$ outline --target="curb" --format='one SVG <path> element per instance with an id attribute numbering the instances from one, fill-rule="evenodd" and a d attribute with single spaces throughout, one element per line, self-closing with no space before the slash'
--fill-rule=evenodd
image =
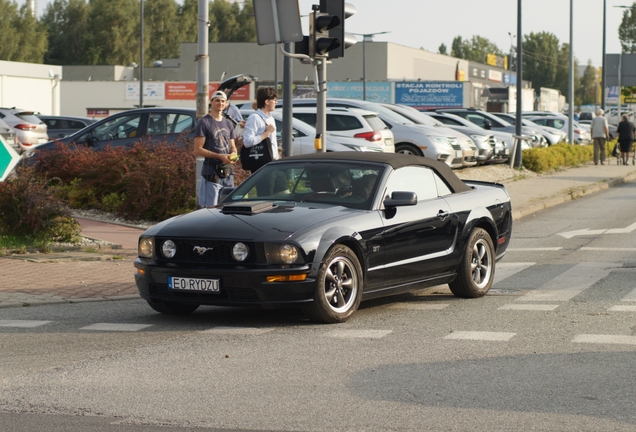
<path id="1" fill-rule="evenodd" d="M 553 197 L 548 198 L 538 203 L 524 206 L 512 212 L 513 221 L 545 209 L 570 201 L 598 192 L 636 180 L 636 173 L 622 177 L 613 178 L 588 185 L 570 189 L 565 192 Z"/>

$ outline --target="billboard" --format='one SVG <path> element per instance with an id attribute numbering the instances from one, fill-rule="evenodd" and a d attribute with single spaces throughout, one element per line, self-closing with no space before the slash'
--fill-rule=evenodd
<path id="1" fill-rule="evenodd" d="M 364 82 L 327 82 L 327 96 L 333 98 L 341 98 L 363 100 L 364 88 Z M 385 103 L 391 103 L 391 83 L 387 82 L 366 82 L 366 100 L 370 102 Z"/>
<path id="2" fill-rule="evenodd" d="M 464 82 L 421 82 L 395 82 L 395 104 L 402 104 L 424 109 L 451 107 L 463 107 L 463 98 Z"/>

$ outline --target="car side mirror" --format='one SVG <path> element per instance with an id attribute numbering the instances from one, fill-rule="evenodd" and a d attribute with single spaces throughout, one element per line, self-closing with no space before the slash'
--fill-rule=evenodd
<path id="1" fill-rule="evenodd" d="M 484 120 L 484 129 L 489 130 L 491 129 L 492 125 L 490 121 L 488 120 Z"/>
<path id="2" fill-rule="evenodd" d="M 234 188 L 229 187 L 225 187 L 221 189 L 219 195 L 219 202 L 223 201 L 223 200 L 233 192 Z"/>
<path id="3" fill-rule="evenodd" d="M 417 204 L 417 194 L 414 192 L 398 191 L 394 191 L 390 197 L 385 198 L 384 203 L 385 208 L 392 208 L 404 206 L 412 206 Z"/>

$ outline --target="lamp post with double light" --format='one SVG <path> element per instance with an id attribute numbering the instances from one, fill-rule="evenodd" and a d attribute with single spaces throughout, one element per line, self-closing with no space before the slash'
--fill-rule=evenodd
<path id="1" fill-rule="evenodd" d="M 366 101 L 366 46 L 367 38 L 371 43 L 373 40 L 373 36 L 381 34 L 386 34 L 391 32 L 385 31 L 383 32 L 367 33 L 363 34 L 357 33 L 352 33 L 352 34 L 363 37 L 363 78 L 362 76 L 363 84 L 363 100 Z"/>

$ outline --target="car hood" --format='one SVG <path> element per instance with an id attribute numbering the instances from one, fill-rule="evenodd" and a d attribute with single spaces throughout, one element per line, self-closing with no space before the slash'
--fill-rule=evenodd
<path id="1" fill-rule="evenodd" d="M 365 211 L 349 209 L 345 207 L 311 203 L 301 203 L 275 202 L 270 209 L 251 214 L 227 214 L 222 203 L 216 207 L 202 209 L 166 220 L 148 229 L 143 235 L 150 236 L 181 238 L 212 238 L 220 240 L 238 240 L 260 242 L 277 242 L 288 240 L 298 234 L 320 223 L 321 230 L 333 222 L 359 214 Z"/>

